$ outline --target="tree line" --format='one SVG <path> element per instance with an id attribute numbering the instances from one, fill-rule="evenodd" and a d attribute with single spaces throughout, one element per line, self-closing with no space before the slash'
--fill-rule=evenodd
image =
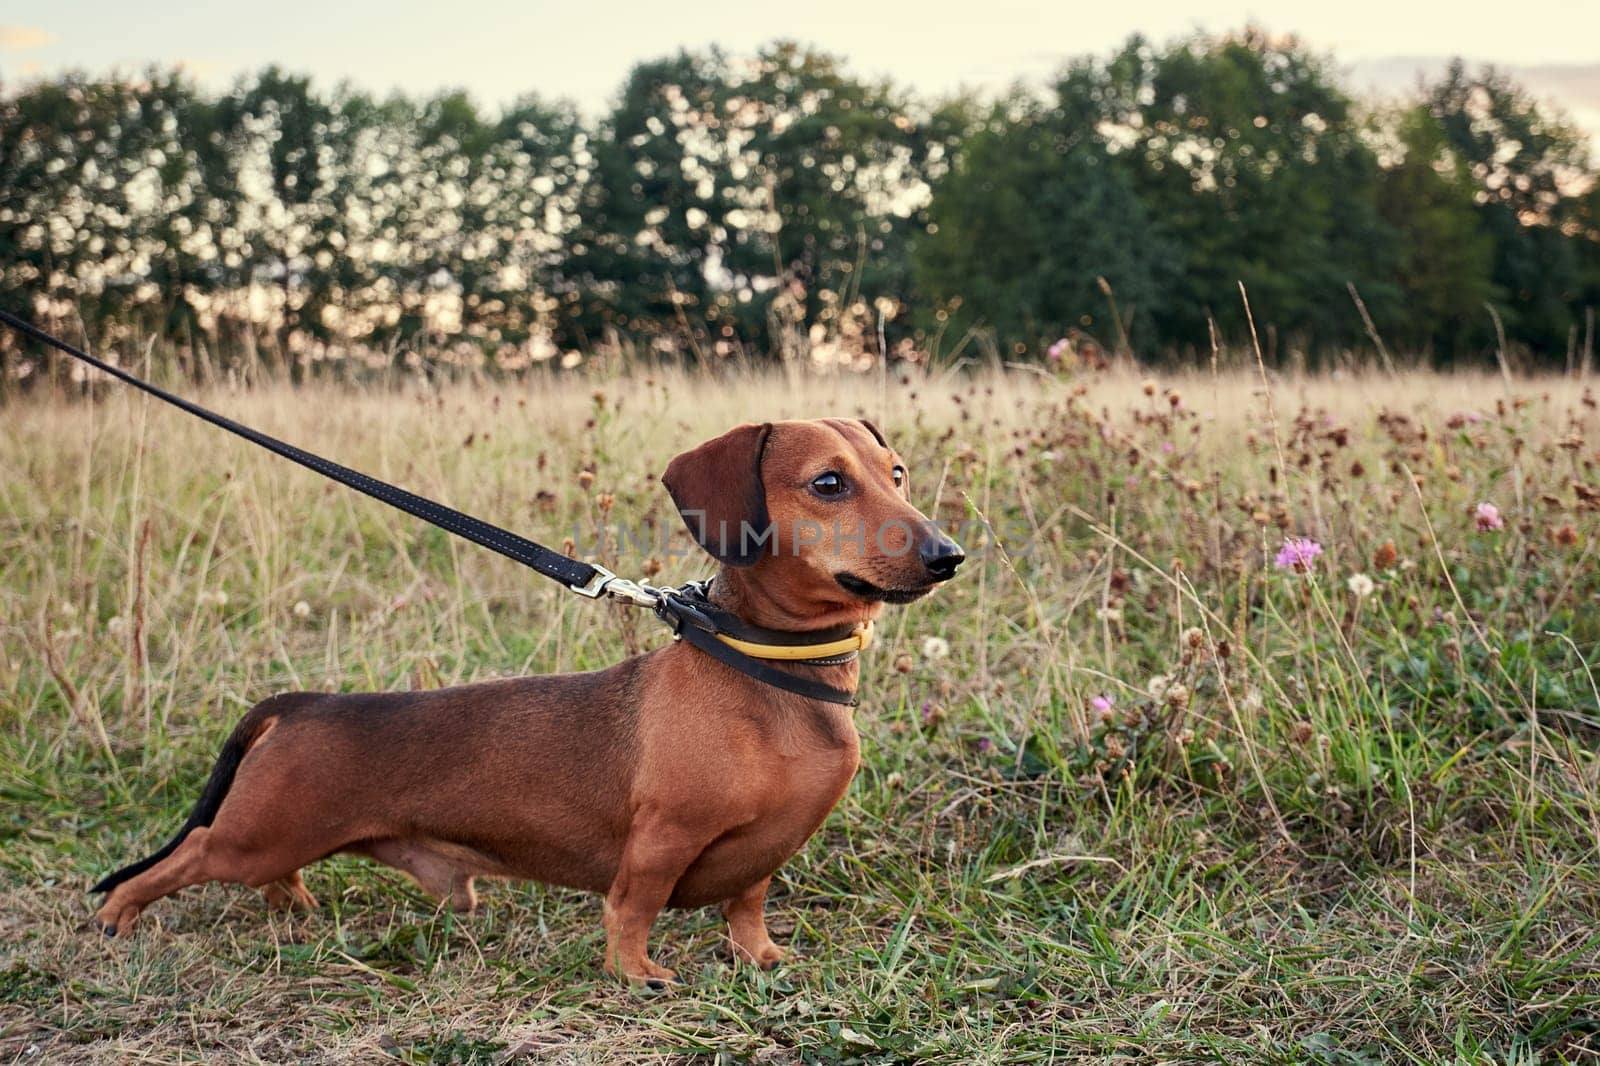
<path id="1" fill-rule="evenodd" d="M 530 96 L 492 113 L 459 91 L 423 99 L 317 86 L 274 67 L 210 94 L 173 70 L 133 79 L 71 75 L 0 91 L 0 302 L 105 347 L 155 335 L 186 372 L 218 372 L 246 358 L 298 377 L 344 367 L 436 362 L 515 369 L 601 350 L 688 360 L 783 357 L 850 364 L 867 358 L 1044 357 L 1059 340 L 1153 358 L 1193 358 L 1255 331 L 1271 359 L 1374 348 L 1448 364 L 1511 349 L 1535 364 L 1564 365 L 1593 349 L 1593 308 L 1600 303 L 1600 189 L 1584 138 L 1501 73 L 1457 65 L 1401 102 L 1360 102 L 1343 88 L 1326 60 L 1297 42 L 1251 30 L 1157 45 L 1136 36 L 1111 55 L 1072 61 L 1043 92 L 1018 88 L 997 101 L 964 96 L 932 101 L 852 73 L 838 58 L 789 42 L 740 58 L 709 48 L 635 66 L 604 116 L 589 121 L 571 105 Z M 4 377 L 27 380 L 38 356 L 6 339 Z"/>

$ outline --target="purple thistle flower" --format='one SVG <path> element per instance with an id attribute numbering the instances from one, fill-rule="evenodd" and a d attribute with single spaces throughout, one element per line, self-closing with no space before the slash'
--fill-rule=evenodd
<path id="1" fill-rule="evenodd" d="M 1111 697 L 1102 694 L 1096 696 L 1091 699 L 1090 704 L 1091 708 L 1102 715 L 1111 713 L 1113 706 L 1113 701 Z"/>
<path id="2" fill-rule="evenodd" d="M 991 740 L 987 737 L 983 737 L 978 740 L 977 749 L 979 753 L 986 753 L 993 747 Z"/>
<path id="3" fill-rule="evenodd" d="M 1504 520 L 1497 506 L 1489 502 L 1480 502 L 1476 507 L 1474 513 L 1476 527 L 1479 532 L 1491 532 L 1501 530 L 1504 526 Z"/>
<path id="4" fill-rule="evenodd" d="M 1315 559 L 1323 553 L 1321 545 L 1308 537 L 1290 537 L 1285 540 L 1275 558 L 1275 565 L 1281 570 L 1291 570 L 1297 573 L 1307 573 L 1312 569 Z"/>
<path id="5" fill-rule="evenodd" d="M 1059 362 L 1068 349 L 1069 343 L 1067 339 L 1063 338 L 1057 340 L 1048 347 L 1047 352 L 1047 356 L 1050 361 L 1055 362 Z"/>

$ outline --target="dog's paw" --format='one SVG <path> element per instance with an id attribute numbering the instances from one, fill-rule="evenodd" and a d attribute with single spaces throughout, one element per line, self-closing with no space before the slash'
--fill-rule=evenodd
<path id="1" fill-rule="evenodd" d="M 647 962 L 645 969 L 636 974 L 628 974 L 627 978 L 631 983 L 653 991 L 666 991 L 680 984 L 676 971 Z"/>
<path id="2" fill-rule="evenodd" d="M 261 890 L 269 910 L 276 912 L 291 912 L 316 910 L 319 905 L 317 900 L 306 888 L 302 882 L 292 881 L 286 879 L 263 886 Z"/>
<path id="3" fill-rule="evenodd" d="M 754 965 L 765 971 L 770 971 L 790 956 L 787 951 L 769 940 L 763 944 L 751 949 L 737 943 L 733 943 L 733 954 L 739 962 Z"/>
<path id="4" fill-rule="evenodd" d="M 92 917 L 92 926 L 109 939 L 129 935 L 138 918 L 141 908 L 127 905 L 114 905 L 109 901 Z"/>
<path id="5" fill-rule="evenodd" d="M 631 985 L 655 991 L 665 991 L 680 984 L 676 971 L 655 964 L 646 959 L 638 963 L 620 970 L 608 964 L 605 969 L 614 976 L 620 976 Z"/>

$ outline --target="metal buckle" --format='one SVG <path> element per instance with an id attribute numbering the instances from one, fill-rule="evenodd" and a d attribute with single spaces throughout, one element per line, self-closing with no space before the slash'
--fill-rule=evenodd
<path id="1" fill-rule="evenodd" d="M 604 567 L 597 564 L 590 564 L 595 573 L 593 577 L 583 586 L 568 586 L 573 593 L 591 599 L 598 599 L 606 590 L 609 585 L 619 580 L 616 575 Z"/>
<path id="2" fill-rule="evenodd" d="M 596 600 L 603 596 L 608 596 L 635 606 L 654 607 L 661 599 L 661 593 L 653 587 L 620 577 L 599 564 L 590 564 L 596 573 L 584 586 L 569 586 L 572 592 L 583 597 Z"/>

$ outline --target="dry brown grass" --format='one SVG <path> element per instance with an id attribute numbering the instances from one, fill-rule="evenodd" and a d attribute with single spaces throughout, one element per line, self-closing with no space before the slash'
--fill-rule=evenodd
<path id="1" fill-rule="evenodd" d="M 1061 379 L 1004 370 L 900 377 L 578 377 L 425 389 L 214 392 L 203 400 L 258 427 L 539 539 L 591 538 L 609 494 L 612 522 L 675 524 L 656 477 L 675 450 L 744 419 L 862 414 L 877 420 L 911 458 L 917 500 L 947 519 L 982 513 L 1007 543 L 968 543 L 980 560 L 942 596 L 896 613 L 865 667 L 864 771 L 821 835 L 786 868 L 771 911 L 802 960 L 771 977 L 731 969 L 711 914 L 671 915 L 658 928 L 662 957 L 691 981 L 671 998 L 642 998 L 600 976 L 597 904 L 584 896 L 526 885 L 490 887 L 484 917 L 462 924 L 388 870 L 340 858 L 310 872 L 323 912 L 283 919 L 239 889 L 211 885 L 153 907 L 145 930 L 125 944 L 88 935 L 86 883 L 165 838 L 184 813 L 230 724 L 253 701 L 285 688 L 382 689 L 602 665 L 661 636 L 645 620 L 564 597 L 533 575 L 122 390 L 93 405 L 40 398 L 6 409 L 0 427 L 0 879 L 0 1052 L 28 1061 L 1008 1062 L 1135 1057 L 1272 1061 L 1559 1061 L 1597 1049 L 1600 798 L 1596 513 L 1573 486 L 1599 486 L 1600 419 L 1582 382 L 1423 374 L 1276 379 L 1274 427 L 1254 374 L 1124 375 Z M 1269 561 L 1286 531 L 1316 536 L 1326 550 L 1312 579 L 1274 572 Z M 1508 528 L 1480 535 L 1469 512 L 1480 499 L 1499 504 Z M 661 557 L 663 580 L 701 576 L 702 563 Z M 1377 593 L 1358 602 L 1344 584 L 1357 571 L 1375 578 Z M 616 570 L 637 574 L 648 559 L 608 549 Z M 1116 701 L 1104 722 L 1089 702 L 1102 693 Z M 1276 481 L 1277 434 L 1290 470 Z"/>

